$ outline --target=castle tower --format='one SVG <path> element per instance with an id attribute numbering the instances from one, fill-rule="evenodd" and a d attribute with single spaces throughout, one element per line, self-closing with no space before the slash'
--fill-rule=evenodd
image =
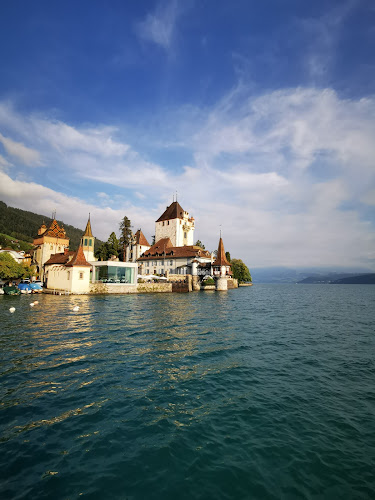
<path id="1" fill-rule="evenodd" d="M 157 242 L 164 238 L 169 238 L 174 247 L 190 246 L 194 245 L 194 236 L 195 222 L 193 217 L 190 217 L 188 212 L 184 211 L 178 202 L 174 201 L 171 205 L 167 207 L 165 211 L 155 223 L 155 241 Z"/>
<path id="2" fill-rule="evenodd" d="M 98 260 L 94 257 L 94 243 L 95 239 L 93 236 L 91 226 L 90 218 L 90 214 L 89 213 L 89 218 L 86 227 L 85 231 L 81 239 L 80 246 L 81 244 L 82 248 L 86 261 L 94 261 Z"/>
<path id="3" fill-rule="evenodd" d="M 228 285 L 227 284 L 227 280 L 229 276 L 230 278 L 231 272 L 231 265 L 226 258 L 225 253 L 223 241 L 221 235 L 220 237 L 216 260 L 212 263 L 213 273 L 216 278 L 216 290 L 222 291 L 223 290 L 227 290 Z"/>
<path id="4" fill-rule="evenodd" d="M 139 257 L 147 250 L 151 247 L 140 228 L 132 237 L 130 244 L 126 248 L 126 262 L 136 262 Z"/>
<path id="5" fill-rule="evenodd" d="M 66 235 L 64 228 L 59 226 L 56 220 L 54 218 L 48 227 L 43 223 L 38 230 L 38 234 L 33 241 L 34 246 L 33 255 L 33 262 L 36 266 L 41 280 L 43 280 L 44 270 L 43 266 L 46 261 L 50 259 L 51 255 L 58 253 L 63 253 L 65 249 L 69 249 L 69 239 Z"/>

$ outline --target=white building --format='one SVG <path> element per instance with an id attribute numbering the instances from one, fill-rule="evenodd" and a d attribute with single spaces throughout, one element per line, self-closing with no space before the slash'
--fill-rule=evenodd
<path id="1" fill-rule="evenodd" d="M 126 262 L 136 262 L 139 257 L 146 251 L 151 247 L 140 228 L 132 237 L 131 243 L 127 246 L 126 251 Z"/>
<path id="2" fill-rule="evenodd" d="M 44 272 L 47 289 L 63 291 L 80 294 L 89 292 L 91 266 L 87 261 L 84 254 L 81 244 L 76 252 L 65 249 L 64 253 L 59 253 L 51 256 L 44 264 Z"/>
<path id="3" fill-rule="evenodd" d="M 7 253 L 12 256 L 15 261 L 20 264 L 23 264 L 25 260 L 25 252 L 23 251 L 17 251 L 13 249 L 9 248 L 2 248 L 1 250 L 0 248 L 0 253 Z"/>
<path id="4" fill-rule="evenodd" d="M 165 211 L 155 223 L 155 241 L 156 243 L 162 239 L 169 238 L 173 247 L 193 246 L 194 242 L 194 236 L 195 222 L 193 217 L 190 217 L 188 212 L 184 211 L 177 201 L 174 201 L 171 205 L 167 207 Z"/>
<path id="5" fill-rule="evenodd" d="M 181 275 L 190 274 L 194 275 L 205 274 L 210 274 L 211 268 L 211 264 L 213 260 L 211 253 L 197 246 L 192 245 L 180 247 L 173 246 L 170 238 L 163 238 L 156 243 L 151 247 L 137 260 L 138 264 L 138 270 L 139 274 L 183 274 Z"/>
<path id="6" fill-rule="evenodd" d="M 34 238 L 33 264 L 37 265 L 37 271 L 42 281 L 44 278 L 44 265 L 50 258 L 54 254 L 62 253 L 69 248 L 69 239 L 66 235 L 64 228 L 60 227 L 54 218 L 48 227 L 43 223 L 38 231 L 38 235 Z"/>

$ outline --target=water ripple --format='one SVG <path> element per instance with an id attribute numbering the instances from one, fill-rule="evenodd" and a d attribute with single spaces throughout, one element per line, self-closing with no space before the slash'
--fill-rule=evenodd
<path id="1" fill-rule="evenodd" d="M 372 332 L 375 319 L 373 286 L 263 286 L 259 285 L 222 294 L 209 293 L 87 297 L 41 296 L 38 307 L 30 309 L 28 297 L 0 297 L 0 386 L 1 498 L 71 499 L 75 498 L 184 499 L 373 498 L 375 458 L 374 433 L 375 407 L 375 337 Z M 9 315 L 10 302 L 16 305 L 16 314 Z M 71 312 L 75 304 L 80 306 L 80 314 Z"/>

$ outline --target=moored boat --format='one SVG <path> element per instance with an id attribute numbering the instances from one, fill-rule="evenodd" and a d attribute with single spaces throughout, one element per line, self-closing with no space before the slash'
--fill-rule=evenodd
<path id="1" fill-rule="evenodd" d="M 3 289 L 5 294 L 8 295 L 20 295 L 21 293 L 21 291 L 15 286 L 4 286 Z"/>

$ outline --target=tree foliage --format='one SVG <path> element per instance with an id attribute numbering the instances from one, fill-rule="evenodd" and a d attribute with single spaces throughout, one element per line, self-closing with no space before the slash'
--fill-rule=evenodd
<path id="1" fill-rule="evenodd" d="M 230 253 L 231 252 L 227 251 L 225 252 L 225 256 L 228 262 L 231 262 L 231 258 Z"/>
<path id="2" fill-rule="evenodd" d="M 119 245 L 121 249 L 121 256 L 123 261 L 127 260 L 126 259 L 126 248 L 131 242 L 132 237 L 131 222 L 130 220 L 126 215 L 121 221 L 119 226 L 120 230 L 120 234 Z"/>
<path id="3" fill-rule="evenodd" d="M 195 246 L 199 246 L 200 248 L 205 249 L 205 247 L 203 243 L 202 244 L 201 240 L 198 239 L 195 244 Z"/>
<path id="4" fill-rule="evenodd" d="M 7 280 L 22 278 L 28 278 L 32 277 L 34 273 L 34 269 L 28 266 L 24 266 L 18 263 L 10 254 L 6 252 L 2 252 L 0 255 L 0 278 Z"/>
<path id="5" fill-rule="evenodd" d="M 107 241 L 100 246 L 95 253 L 95 256 L 101 261 L 105 261 L 109 260 L 113 256 L 118 257 L 120 248 L 118 238 L 117 240 L 116 233 L 112 232 Z"/>
<path id="6" fill-rule="evenodd" d="M 248 268 L 241 259 L 232 259 L 231 261 L 231 265 L 233 276 L 236 280 L 237 278 L 239 282 L 251 282 L 252 278 L 250 272 Z"/>

